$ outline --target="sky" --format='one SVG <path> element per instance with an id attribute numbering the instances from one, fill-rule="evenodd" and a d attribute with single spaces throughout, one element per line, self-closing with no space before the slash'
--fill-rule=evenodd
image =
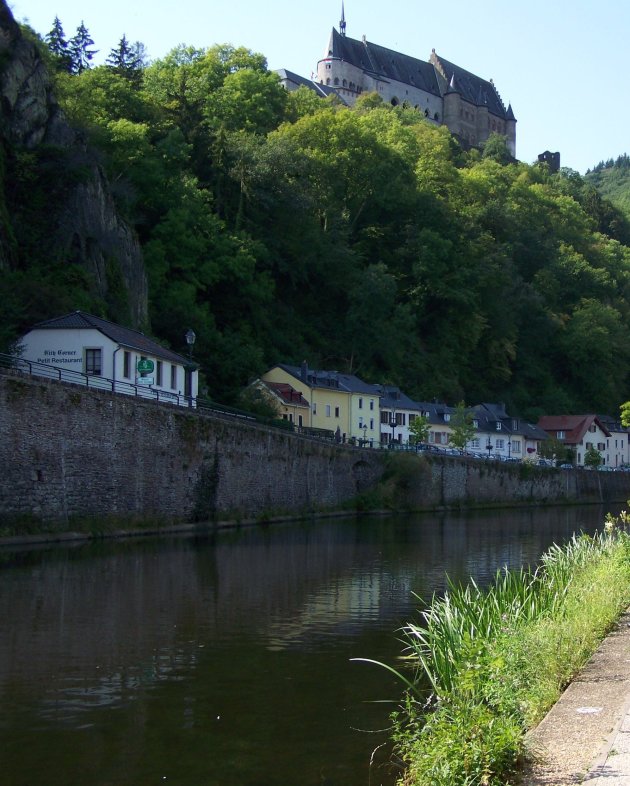
<path id="1" fill-rule="evenodd" d="M 561 152 L 561 165 L 583 173 L 598 163 L 630 151 L 630 97 L 624 82 L 630 70 L 630 4 L 625 0 L 572 0 L 571 4 L 542 0 L 479 0 L 449 0 L 439 3 L 416 0 L 345 0 L 346 36 L 356 39 L 366 38 L 374 43 L 427 61 L 433 48 L 444 58 L 485 79 L 492 78 L 506 106 L 510 102 L 517 120 L 517 158 L 530 164 L 545 150 Z M 92 4 L 80 0 L 7 0 L 15 18 L 45 36 L 57 14 L 69 39 L 83 20 L 103 61 L 125 33 L 129 41 L 143 41 L 151 58 L 156 60 L 181 43 L 201 48 L 226 43 L 264 53 L 270 69 L 285 68 L 309 78 L 323 56 L 333 27 L 339 28 L 342 0 L 319 0 L 318 4 L 301 0 L 177 0 L 113 0 Z"/>

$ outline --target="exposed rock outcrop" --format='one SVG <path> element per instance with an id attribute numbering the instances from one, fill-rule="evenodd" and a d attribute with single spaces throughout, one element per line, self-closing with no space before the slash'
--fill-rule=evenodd
<path id="1" fill-rule="evenodd" d="M 135 327 L 146 326 L 148 319 L 148 290 L 146 273 L 138 240 L 132 228 L 118 215 L 106 177 L 81 134 L 69 126 L 55 98 L 49 73 L 36 45 L 24 37 L 4 0 L 0 0 L 0 138 L 9 155 L 13 150 L 35 150 L 42 145 L 58 147 L 66 151 L 76 151 L 84 175 L 77 182 L 62 204 L 50 205 L 55 214 L 57 229 L 50 241 L 58 257 L 60 252 L 68 261 L 81 264 L 88 272 L 98 295 L 107 300 L 109 280 L 108 266 L 117 265 L 127 290 L 130 317 Z M 9 230 L 5 227 L 0 234 L 0 267 L 10 264 L 12 254 L 9 243 Z"/>

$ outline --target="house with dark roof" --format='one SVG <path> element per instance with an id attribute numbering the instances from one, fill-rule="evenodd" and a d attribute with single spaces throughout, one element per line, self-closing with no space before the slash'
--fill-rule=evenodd
<path id="1" fill-rule="evenodd" d="M 273 382 L 257 379 L 249 387 L 259 392 L 272 406 L 276 411 L 279 417 L 290 422 L 299 428 L 310 426 L 310 406 L 308 401 L 301 393 L 288 383 L 282 382 Z"/>
<path id="2" fill-rule="evenodd" d="M 309 403 L 312 427 L 326 430 L 335 434 L 342 440 L 354 439 L 372 444 L 378 442 L 380 435 L 379 410 L 379 395 L 374 386 L 353 375 L 335 371 L 311 369 L 305 361 L 299 367 L 279 363 L 261 376 L 265 382 L 280 383 L 287 383 L 300 392 Z"/>
<path id="3" fill-rule="evenodd" d="M 549 437 L 544 430 L 535 424 L 531 424 L 516 416 L 508 414 L 503 402 L 497 403 L 481 403 L 470 408 L 476 430 L 475 436 L 470 442 L 468 448 L 471 452 L 488 455 L 501 459 L 533 460 L 538 458 L 541 444 Z"/>
<path id="4" fill-rule="evenodd" d="M 363 92 L 375 92 L 393 106 L 403 105 L 415 108 L 429 121 L 437 125 L 446 125 L 465 147 L 481 146 L 493 132 L 505 136 L 511 155 L 516 156 L 516 119 L 510 104 L 506 107 L 492 79 L 486 80 L 440 56 L 433 49 L 428 62 L 367 41 L 365 34 L 360 41 L 346 36 L 346 21 L 342 4 L 342 15 L 338 31 L 333 27 L 324 56 L 317 64 L 317 81 L 322 89 L 334 89 L 346 104 L 352 105 Z"/>
<path id="5" fill-rule="evenodd" d="M 538 425 L 552 438 L 573 449 L 576 459 L 576 466 L 584 466 L 585 453 L 590 449 L 598 450 L 602 457 L 602 463 L 607 466 L 611 465 L 610 447 L 611 431 L 597 414 L 587 414 L 585 415 L 548 415 L 539 417 Z"/>
<path id="6" fill-rule="evenodd" d="M 416 403 L 419 408 L 419 414 L 427 419 L 429 427 L 428 438 L 429 445 L 439 449 L 445 449 L 449 447 L 451 430 L 450 421 L 456 409 L 442 402 L 435 400 L 431 402 L 423 401 Z"/>
<path id="7" fill-rule="evenodd" d="M 401 391 L 399 387 L 392 385 L 373 385 L 379 396 L 380 408 L 380 441 L 384 444 L 396 442 L 406 444 L 410 442 L 411 433 L 409 429 L 415 418 L 422 414 L 422 408 L 420 404 L 414 401 Z"/>
<path id="8" fill-rule="evenodd" d="M 607 440 L 607 465 L 614 467 L 625 466 L 630 465 L 630 430 L 622 425 L 619 419 L 606 415 L 597 415 L 599 420 L 610 433 L 610 437 Z"/>
<path id="9" fill-rule="evenodd" d="M 188 404 L 198 396 L 198 369 L 191 359 L 172 351 L 140 332 L 81 311 L 71 313 L 35 324 L 21 339 L 22 358 L 37 363 L 81 374 L 98 379 L 109 380 L 108 384 L 100 386 L 122 392 L 131 392 L 134 387 L 156 390 L 165 398 L 172 397 Z"/>

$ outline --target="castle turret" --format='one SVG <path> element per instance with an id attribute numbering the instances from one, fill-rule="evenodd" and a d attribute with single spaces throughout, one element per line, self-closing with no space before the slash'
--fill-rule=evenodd
<path id="1" fill-rule="evenodd" d="M 516 122 L 517 122 L 510 103 L 506 113 L 506 140 L 508 148 L 512 156 L 516 157 Z"/>
<path id="2" fill-rule="evenodd" d="M 457 86 L 455 74 L 453 74 L 446 92 L 443 99 L 443 123 L 448 126 L 452 133 L 459 133 L 461 126 L 461 95 Z"/>
<path id="3" fill-rule="evenodd" d="M 476 135 L 475 144 L 480 145 L 484 143 L 488 138 L 490 134 L 489 112 L 488 105 L 488 98 L 483 88 L 483 85 L 480 85 L 476 102 Z"/>

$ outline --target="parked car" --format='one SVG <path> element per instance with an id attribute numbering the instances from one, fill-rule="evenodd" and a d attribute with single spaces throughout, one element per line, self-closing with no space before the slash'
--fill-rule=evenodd
<path id="1" fill-rule="evenodd" d="M 561 469 L 569 470 L 574 468 L 574 466 L 572 464 L 568 463 L 564 463 L 558 466 Z"/>

